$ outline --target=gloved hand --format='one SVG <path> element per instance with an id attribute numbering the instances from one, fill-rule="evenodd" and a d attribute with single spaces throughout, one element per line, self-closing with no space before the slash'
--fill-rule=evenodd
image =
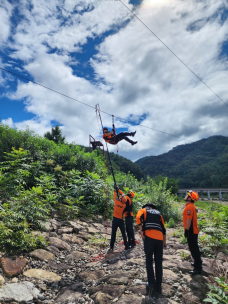
<path id="1" fill-rule="evenodd" d="M 185 238 L 189 238 L 189 230 L 185 229 L 185 233 L 184 234 Z"/>
<path id="2" fill-rule="evenodd" d="M 118 191 L 119 189 L 119 188 L 115 183 L 114 185 L 114 189 Z"/>

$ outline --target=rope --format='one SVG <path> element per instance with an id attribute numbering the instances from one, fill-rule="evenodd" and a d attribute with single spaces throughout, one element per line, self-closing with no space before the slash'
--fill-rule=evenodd
<path id="1" fill-rule="evenodd" d="M 0 67 L 0 69 L 13 75 L 33 83 L 44 88 L 53 92 L 60 95 L 75 101 L 80 103 L 93 109 L 96 109 L 96 107 L 94 107 L 78 100 L 74 98 L 59 92 L 55 90 L 43 85 L 29 79 L 23 76 L 21 76 L 15 73 Z M 150 129 L 157 132 L 171 136 L 177 138 L 187 141 L 190 143 L 194 143 L 184 138 L 162 131 L 147 126 L 141 125 L 138 124 L 132 121 L 121 118 L 116 116 L 116 118 L 124 122 L 125 122 L 138 126 L 145 128 Z M 107 115 L 112 116 L 112 114 L 106 112 L 99 109 L 99 111 Z"/>
<path id="2" fill-rule="evenodd" d="M 228 103 L 227 103 L 218 95 L 201 79 L 191 68 L 174 53 L 175 52 L 171 50 L 157 35 L 142 21 L 127 5 L 120 0 L 119 0 L 130 12 L 131 13 L 153 34 L 172 54 L 185 66 L 188 70 L 204 84 L 215 96 L 227 106 L 228 106 Z"/>

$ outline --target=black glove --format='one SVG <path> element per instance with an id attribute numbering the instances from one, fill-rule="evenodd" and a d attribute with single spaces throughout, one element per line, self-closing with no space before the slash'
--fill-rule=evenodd
<path id="1" fill-rule="evenodd" d="M 184 234 L 185 238 L 189 238 L 189 230 L 185 229 L 185 233 Z"/>
<path id="2" fill-rule="evenodd" d="M 118 191 L 119 189 L 117 185 L 115 183 L 114 185 L 114 189 Z"/>

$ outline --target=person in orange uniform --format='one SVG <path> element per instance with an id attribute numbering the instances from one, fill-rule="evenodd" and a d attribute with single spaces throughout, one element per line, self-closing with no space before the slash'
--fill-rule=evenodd
<path id="1" fill-rule="evenodd" d="M 136 131 L 134 132 L 122 132 L 118 134 L 116 134 L 114 130 L 113 130 L 109 132 L 107 127 L 103 128 L 103 139 L 107 142 L 111 144 L 116 144 L 120 141 L 122 140 L 126 140 L 127 142 L 131 143 L 132 146 L 138 143 L 136 142 L 138 141 L 133 141 L 128 138 L 127 136 L 131 136 L 134 137 L 136 133 Z"/>
<path id="2" fill-rule="evenodd" d="M 146 267 L 148 280 L 146 288 L 148 293 L 155 296 L 161 294 L 162 290 L 161 289 L 162 277 L 163 273 L 162 269 L 163 247 L 167 247 L 166 240 L 166 231 L 164 221 L 162 216 L 160 212 L 156 208 L 153 204 L 149 203 L 143 206 L 141 210 L 139 210 L 136 216 L 136 220 L 140 230 L 142 239 L 144 240 L 144 249 L 146 257 Z M 153 262 L 153 256 L 154 254 L 155 266 L 155 275 L 154 277 Z"/>
<path id="3" fill-rule="evenodd" d="M 127 199 L 126 195 L 122 194 L 118 200 L 117 195 L 117 194 L 115 190 L 114 191 L 114 208 L 113 212 L 112 229 L 111 239 L 110 244 L 110 248 L 108 252 L 112 252 L 114 247 L 114 245 L 116 238 L 116 232 L 119 227 L 123 238 L 125 249 L 126 251 L 128 248 L 127 238 L 126 236 L 124 222 L 123 217 L 123 213 L 126 206 Z"/>
<path id="4" fill-rule="evenodd" d="M 200 274 L 202 270 L 202 264 L 201 255 L 198 244 L 198 237 L 199 229 L 197 223 L 197 211 L 194 202 L 198 200 L 199 196 L 197 192 L 190 190 L 188 190 L 185 199 L 186 203 L 185 207 L 183 211 L 183 224 L 185 231 L 184 235 L 187 238 L 189 249 L 194 260 L 195 261 L 190 264 L 194 267 L 193 271 L 188 272 L 193 275 L 196 274 Z"/>
<path id="5" fill-rule="evenodd" d="M 131 190 L 130 190 L 127 195 L 127 199 L 126 206 L 124 211 L 125 223 L 127 235 L 129 248 L 133 248 L 136 244 L 135 243 L 135 238 L 133 224 L 133 204 L 132 199 L 133 199 L 135 195 L 133 191 Z M 119 191 L 122 195 L 122 191 L 120 190 Z"/>

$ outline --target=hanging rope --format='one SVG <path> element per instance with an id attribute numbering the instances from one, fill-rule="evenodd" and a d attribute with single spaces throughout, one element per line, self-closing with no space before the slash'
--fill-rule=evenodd
<path id="1" fill-rule="evenodd" d="M 116 184 L 116 182 L 114 172 L 112 165 L 112 164 L 108 148 L 107 142 L 105 140 L 107 152 L 110 164 L 111 170 L 111 171 L 113 178 L 114 184 Z M 98 116 L 99 117 L 102 129 L 103 132 L 103 126 L 102 119 L 100 113 L 100 108 L 98 103 L 95 107 L 96 111 L 96 113 Z M 119 192 L 116 189 L 117 196 L 119 200 Z"/>

